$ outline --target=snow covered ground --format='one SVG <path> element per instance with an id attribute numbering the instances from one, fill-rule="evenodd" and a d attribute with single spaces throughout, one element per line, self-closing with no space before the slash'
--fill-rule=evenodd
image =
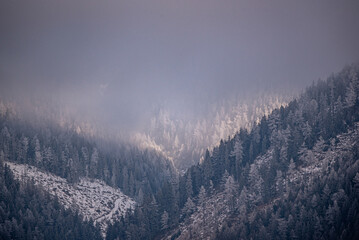
<path id="1" fill-rule="evenodd" d="M 119 220 L 127 211 L 135 208 L 136 202 L 121 192 L 120 189 L 116 189 L 97 179 L 81 178 L 78 184 L 73 185 L 68 183 L 65 179 L 49 173 L 42 171 L 35 167 L 27 165 L 8 162 L 7 163 L 17 179 L 22 180 L 30 179 L 37 185 L 41 186 L 52 195 L 57 197 L 60 203 L 64 205 L 65 208 L 70 208 L 77 211 L 87 220 L 92 219 L 95 224 L 99 224 L 101 228 L 104 238 L 108 223 L 115 220 Z"/>

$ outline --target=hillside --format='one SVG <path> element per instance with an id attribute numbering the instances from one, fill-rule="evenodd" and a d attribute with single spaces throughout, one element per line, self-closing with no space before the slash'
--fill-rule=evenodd
<path id="1" fill-rule="evenodd" d="M 16 108 L 11 103 L 0 102 L 0 161 L 5 162 L 13 171 L 20 185 L 35 187 L 45 195 L 44 204 L 51 204 L 52 199 L 66 209 L 66 214 L 73 214 L 76 219 L 76 224 L 80 225 L 79 230 L 88 228 L 89 223 L 93 229 L 87 234 L 74 232 L 75 239 L 93 239 L 98 238 L 104 237 L 108 224 L 119 221 L 127 211 L 131 211 L 137 203 L 142 203 L 146 197 L 157 193 L 163 185 L 167 183 L 171 177 L 177 175 L 173 165 L 162 155 L 152 150 L 142 149 L 127 143 L 122 143 L 89 136 L 76 131 L 72 127 L 68 128 L 48 119 L 39 117 L 35 119 L 27 117 L 16 111 Z M 8 221 L 12 222 L 12 216 L 7 213 L 3 215 L 6 221 L 0 225 L 6 234 L 11 234 L 11 226 L 19 227 L 17 223 L 9 225 Z M 38 238 L 43 239 L 48 230 L 39 227 Z M 23 203 L 25 210 L 29 203 L 25 191 Z M 64 237 L 65 235 L 55 231 L 54 235 L 48 234 L 49 236 Z M 38 217 L 43 218 L 41 210 L 34 209 L 40 213 Z M 66 228 L 67 224 L 63 226 L 54 225 L 53 227 Z M 3 209 L 9 207 L 6 201 Z M 91 233 L 94 237 L 88 237 Z M 22 217 L 16 215 L 17 219 Z M 100 231 L 94 227 L 98 226 Z"/>
<path id="2" fill-rule="evenodd" d="M 273 1 L 257 0 L 104 0 L 0 0 L 0 240 L 263 240 L 359 240 L 359 0 L 277 0 Z"/>
<path id="3" fill-rule="evenodd" d="M 288 106 L 275 109 L 268 117 L 264 116 L 258 124 L 254 124 L 251 130 L 242 129 L 232 138 L 222 141 L 211 153 L 207 150 L 203 162 L 191 167 L 184 175 L 164 186 L 158 194 L 144 205 L 141 205 L 121 223 L 110 226 L 108 239 L 123 238 L 148 239 L 158 238 L 171 239 L 239 239 L 285 239 L 289 238 L 308 239 L 357 239 L 358 215 L 358 190 L 359 169 L 358 154 L 359 90 L 358 70 L 357 66 L 350 66 L 325 81 L 320 81 L 307 88 L 300 97 L 290 102 Z M 151 225 L 155 221 L 159 226 Z"/>
<path id="4" fill-rule="evenodd" d="M 175 234 L 177 239 L 234 239 L 238 238 L 269 239 L 318 239 L 335 239 L 339 232 L 342 239 L 358 239 L 355 229 L 359 227 L 358 215 L 357 211 L 359 195 L 358 189 L 359 185 L 359 158 L 355 157 L 356 151 L 359 147 L 359 122 L 355 127 L 344 134 L 339 135 L 328 145 L 321 142 L 316 143 L 316 152 L 309 149 L 302 149 L 302 154 L 307 155 L 313 154 L 313 158 L 301 166 L 295 167 L 294 161 L 285 174 L 278 171 L 273 184 L 273 197 L 267 200 L 263 200 L 264 192 L 264 182 L 260 173 L 270 169 L 274 157 L 274 151 L 270 150 L 263 156 L 257 158 L 250 166 L 248 184 L 242 187 L 228 174 L 223 177 L 221 187 L 212 194 L 196 197 L 197 203 L 190 209 L 183 211 L 185 219 L 179 227 L 174 229 L 171 234 L 162 239 L 171 239 Z M 298 232 L 299 228 L 303 232 Z"/>
<path id="5" fill-rule="evenodd" d="M 85 177 L 103 180 L 106 184 L 116 188 L 120 188 L 124 194 L 134 198 L 142 198 L 144 194 L 153 194 L 160 188 L 162 184 L 168 180 L 170 176 L 176 174 L 175 170 L 170 162 L 162 155 L 153 150 L 141 149 L 128 143 L 121 143 L 100 138 L 90 137 L 77 132 L 72 128 L 68 128 L 48 119 L 39 117 L 35 122 L 30 118 L 25 117 L 15 111 L 11 104 L 7 104 L 1 103 L 0 108 L 0 156 L 6 161 L 34 166 L 42 170 L 49 172 L 67 180 L 69 183 L 76 183 L 81 178 Z"/>
<path id="6" fill-rule="evenodd" d="M 56 197 L 52 196 L 40 186 L 35 186 L 31 183 L 27 181 L 17 181 L 14 177 L 9 167 L 0 158 L 0 181 L 1 185 L 0 194 L 0 238 L 5 240 L 10 239 L 71 239 L 102 239 L 99 229 L 93 225 L 93 221 L 83 221 L 82 217 L 77 212 L 65 208 L 61 205 Z"/>
<path id="7" fill-rule="evenodd" d="M 357 239 L 358 217 L 358 198 L 359 160 L 358 156 L 359 142 L 358 127 L 359 113 L 358 102 L 359 90 L 358 71 L 357 67 L 351 67 L 332 77 L 309 88 L 300 98 L 289 103 L 288 107 L 276 110 L 248 133 L 243 130 L 232 139 L 221 143 L 211 156 L 206 159 L 203 164 L 192 168 L 187 175 L 187 180 L 191 175 L 193 192 L 202 184 L 206 187 L 206 177 L 217 186 L 215 193 L 196 203 L 197 210 L 185 218 L 180 228 L 176 233 L 180 239 L 202 239 L 201 233 L 212 239 L 288 239 L 339 239 Z M 187 188 L 185 209 L 189 197 L 200 198 L 194 194 L 190 196 Z"/>
<path id="8" fill-rule="evenodd" d="M 107 185 L 102 181 L 95 179 L 81 178 L 79 182 L 74 185 L 68 183 L 65 179 L 49 173 L 41 171 L 35 167 L 32 166 L 7 162 L 6 164 L 10 167 L 17 179 L 23 181 L 28 181 L 42 188 L 52 196 L 56 196 L 60 204 L 61 204 L 66 208 L 78 213 L 87 221 L 92 220 L 95 225 L 99 224 L 104 237 L 107 227 L 108 222 L 112 223 L 121 219 L 121 217 L 125 215 L 127 211 L 132 211 L 135 207 L 135 201 L 125 195 L 118 189 L 113 188 Z"/>
<path id="9" fill-rule="evenodd" d="M 306 239 L 358 239 L 359 215 L 359 69 L 354 64 L 323 81 L 319 81 L 306 89 L 301 96 L 263 116 L 260 120 L 253 123 L 250 128 L 242 128 L 231 137 L 222 140 L 210 151 L 205 151 L 203 159 L 191 167 L 183 174 L 177 174 L 171 162 L 161 153 L 124 144 L 119 144 L 102 139 L 93 138 L 51 122 L 42 121 L 33 123 L 19 117 L 11 106 L 0 105 L 0 162 L 7 162 L 1 177 L 18 187 L 8 186 L 3 189 L 4 197 L 11 188 L 22 194 L 16 205 L 27 211 L 28 199 L 25 188 L 35 188 L 45 196 L 44 203 L 50 205 L 54 215 L 64 213 L 74 216 L 79 227 L 90 229 L 87 239 L 98 239 L 101 233 L 105 239 Z M 0 212 L 5 220 L 5 224 L 0 224 L 4 236 L 17 236 L 17 229 L 25 229 L 27 222 L 17 223 L 23 214 L 12 210 Z M 28 233 L 44 236 L 48 229 L 32 225 Z M 11 197 L 5 197 L 1 208 L 17 209 L 11 203 Z M 33 211 L 39 211 L 38 219 L 52 219 L 38 207 L 33 207 Z M 74 232 L 75 239 L 84 239 L 86 235 L 81 232 Z M 54 233 L 55 237 L 64 236 L 62 229 Z M 12 179 L 11 168 L 18 180 Z M 42 229 L 39 233 L 32 233 L 33 229 Z M 68 227 L 61 222 L 61 227 Z"/>

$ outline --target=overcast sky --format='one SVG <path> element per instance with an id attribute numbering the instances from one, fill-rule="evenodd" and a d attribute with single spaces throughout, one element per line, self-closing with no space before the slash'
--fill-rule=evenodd
<path id="1" fill-rule="evenodd" d="M 94 114 L 104 119 L 121 124 L 134 124 L 142 119 L 151 107 L 165 103 L 175 112 L 190 112 L 208 102 L 236 94 L 251 94 L 259 90 L 275 89 L 286 90 L 301 89 L 319 78 L 324 78 L 348 64 L 359 61 L 359 0 L 273 0 L 254 1 L 228 0 L 143 0 L 115 0 L 111 1 L 101 0 L 1 0 L 0 5 L 0 89 L 2 96 L 11 95 L 31 96 L 36 95 L 58 99 L 78 110 L 82 114 Z"/>

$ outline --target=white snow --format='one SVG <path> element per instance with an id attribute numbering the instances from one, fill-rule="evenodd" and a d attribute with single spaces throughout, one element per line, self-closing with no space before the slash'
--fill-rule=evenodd
<path id="1" fill-rule="evenodd" d="M 16 178 L 20 180 L 32 180 L 34 184 L 42 187 L 52 195 L 57 197 L 59 201 L 65 208 L 69 208 L 73 210 L 77 210 L 83 216 L 85 220 L 93 220 L 95 224 L 99 224 L 104 238 L 106 231 L 109 222 L 113 223 L 114 220 L 119 220 L 128 210 L 132 210 L 135 208 L 136 202 L 132 199 L 121 192 L 118 188 L 116 189 L 97 179 L 81 178 L 79 182 L 73 185 L 68 183 L 65 179 L 49 173 L 42 171 L 35 167 L 27 165 L 8 162 L 7 163 L 12 170 Z"/>
<path id="2" fill-rule="evenodd" d="M 331 146 L 329 144 L 329 150 L 317 153 L 315 158 L 309 163 L 305 166 L 301 167 L 296 170 L 289 176 L 288 175 L 289 182 L 293 183 L 307 181 L 309 179 L 324 173 L 325 174 L 329 174 L 328 166 L 333 166 L 336 161 L 346 155 L 346 152 L 351 152 L 353 147 L 358 143 L 359 139 L 359 125 L 357 122 L 354 128 L 349 130 L 347 133 L 343 133 L 335 137 L 340 141 Z"/>

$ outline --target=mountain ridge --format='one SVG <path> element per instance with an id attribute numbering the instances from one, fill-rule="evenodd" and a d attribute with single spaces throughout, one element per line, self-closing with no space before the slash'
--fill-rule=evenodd
<path id="1" fill-rule="evenodd" d="M 200 239 L 204 236 L 194 235 L 201 231 L 201 227 L 194 227 L 191 235 L 189 230 L 191 226 L 190 221 L 193 211 L 204 202 L 200 200 L 208 193 L 214 198 L 208 202 L 216 202 L 221 196 L 225 196 L 220 202 L 229 202 L 234 215 L 243 216 L 239 221 L 237 217 L 226 219 L 218 225 L 201 226 L 212 228 L 210 239 L 283 239 L 291 238 L 310 239 L 338 239 L 354 239 L 358 237 L 354 229 L 359 224 L 357 220 L 358 198 L 357 191 L 359 175 L 357 130 L 353 130 L 359 121 L 359 93 L 358 66 L 351 65 L 324 81 L 319 81 L 311 86 L 298 98 L 290 102 L 288 106 L 275 109 L 268 117 L 264 117 L 249 131 L 243 128 L 232 138 L 222 141 L 211 152 L 207 151 L 203 162 L 190 167 L 184 175 L 167 184 L 155 197 L 159 202 L 151 207 L 140 205 L 125 222 L 146 223 L 149 219 L 156 218 L 160 227 L 155 227 L 150 224 L 140 224 L 142 231 L 133 231 L 125 224 L 120 223 L 109 227 L 114 239 L 118 236 L 124 238 L 149 239 L 165 238 Z M 322 169 L 328 169 L 330 175 L 322 174 L 307 183 L 301 176 L 309 176 L 322 173 Z M 345 138 L 350 142 L 348 151 L 342 151 L 335 148 Z M 214 210 L 223 208 L 216 206 L 209 212 L 214 218 L 223 219 Z M 291 176 L 293 181 L 288 184 L 294 188 L 291 192 L 285 190 L 288 185 L 286 176 Z M 338 153 L 328 168 L 325 165 L 333 154 L 331 151 Z M 156 212 L 149 216 L 143 216 L 141 212 L 148 212 L 152 210 Z M 148 203 L 156 203 L 149 199 Z M 268 209 L 264 213 L 261 209 Z M 247 216 L 248 210 L 252 213 Z M 222 191 L 230 193 L 226 195 Z"/>

